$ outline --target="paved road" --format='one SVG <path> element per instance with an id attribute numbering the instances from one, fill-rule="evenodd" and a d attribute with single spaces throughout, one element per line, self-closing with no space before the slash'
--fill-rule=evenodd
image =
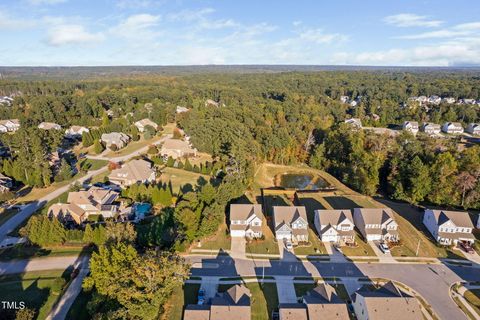
<path id="1" fill-rule="evenodd" d="M 65 269 L 71 266 L 78 267 L 80 264 L 85 265 L 88 263 L 89 256 L 84 256 L 80 258 L 77 256 L 67 256 L 65 257 L 54 257 L 38 258 L 27 260 L 13 260 L 9 262 L 0 262 L 0 275 L 21 273 L 26 272 L 33 271 L 56 270 L 60 270 Z"/>
<path id="2" fill-rule="evenodd" d="M 84 176 L 73 181 L 69 184 L 59 188 L 45 196 L 25 206 L 16 214 L 0 226 L 0 241 L 2 241 L 7 235 L 18 227 L 22 222 L 28 218 L 35 212 L 41 208 L 49 201 L 59 196 L 69 190 L 70 186 L 76 183 L 82 184 L 87 180 L 108 170 L 108 166 L 106 166 L 94 171 L 90 171 Z M 117 157 L 103 160 L 108 160 L 116 162 L 126 161 L 131 158 L 144 154 L 147 150 L 148 146 L 142 148 L 127 155 Z M 159 144 L 172 135 L 168 134 L 155 143 Z"/>
<path id="3" fill-rule="evenodd" d="M 351 263 L 332 263 L 303 261 L 289 262 L 276 260 L 266 261 L 259 261 L 236 259 L 234 260 L 227 256 L 216 257 L 188 257 L 189 262 L 200 262 L 219 263 L 219 268 L 205 269 L 192 269 L 192 276 L 218 276 L 223 277 L 246 276 L 261 276 L 263 268 L 266 276 L 310 276 L 333 277 L 366 277 L 373 278 L 380 277 L 395 280 L 403 283 L 417 291 L 427 300 L 442 319 L 465 319 L 465 315 L 457 307 L 450 297 L 449 292 L 450 285 L 460 280 L 473 281 L 480 281 L 480 269 L 470 267 L 450 266 L 439 264 L 421 264 L 361 263 L 357 264 Z"/>

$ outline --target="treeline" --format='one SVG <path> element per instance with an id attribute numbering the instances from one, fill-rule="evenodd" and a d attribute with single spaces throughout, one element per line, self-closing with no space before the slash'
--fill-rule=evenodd
<path id="1" fill-rule="evenodd" d="M 461 206 L 465 208 L 480 208 L 480 146 L 474 146 L 460 151 L 455 141 L 445 142 L 420 134 L 416 137 L 405 132 L 395 138 L 370 134 L 362 130 L 353 130 L 348 126 L 343 124 L 318 136 L 319 143 L 314 146 L 309 162 L 310 166 L 328 171 L 353 188 L 367 195 L 373 195 L 379 192 L 387 193 L 392 198 L 415 203 L 426 201 L 434 204 L 452 206 Z"/>

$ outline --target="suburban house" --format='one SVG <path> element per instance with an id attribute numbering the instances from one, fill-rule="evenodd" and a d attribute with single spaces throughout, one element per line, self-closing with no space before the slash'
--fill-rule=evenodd
<path id="1" fill-rule="evenodd" d="M 147 118 L 145 118 L 134 123 L 134 124 L 140 132 L 144 132 L 147 125 L 153 128 L 157 131 L 158 129 L 158 124 Z"/>
<path id="2" fill-rule="evenodd" d="M 156 171 L 152 168 L 152 164 L 150 162 L 140 159 L 136 159 L 138 160 L 133 160 L 124 164 L 121 168 L 112 170 L 108 177 L 109 181 L 122 187 L 127 186 L 138 183 L 150 183 L 155 181 L 156 177 Z"/>
<path id="3" fill-rule="evenodd" d="M 419 130 L 419 123 L 415 121 L 405 121 L 402 126 L 403 130 L 408 131 L 414 134 L 416 134 Z"/>
<path id="4" fill-rule="evenodd" d="M 65 132 L 66 137 L 71 138 L 81 138 L 82 134 L 84 133 L 88 133 L 89 131 L 89 129 L 85 127 L 76 125 L 72 126 L 68 129 Z"/>
<path id="5" fill-rule="evenodd" d="M 57 130 L 61 130 L 61 126 L 59 124 L 51 122 L 41 122 L 38 126 L 39 129 L 48 130 L 54 129 Z"/>
<path id="6" fill-rule="evenodd" d="M 454 245 L 461 241 L 472 243 L 474 242 L 475 238 L 472 233 L 474 226 L 468 212 L 438 210 L 426 209 L 423 218 L 423 223 L 438 243 L 445 245 Z"/>
<path id="7" fill-rule="evenodd" d="M 349 118 L 351 119 L 346 119 L 344 122 L 348 124 L 353 126 L 354 127 L 359 129 L 362 128 L 362 124 L 360 119 L 358 118 Z"/>
<path id="8" fill-rule="evenodd" d="M 190 111 L 189 110 L 188 108 L 181 106 L 177 106 L 176 109 L 176 113 L 178 114 L 186 112 Z"/>
<path id="9" fill-rule="evenodd" d="M 352 215 L 350 210 L 345 209 L 341 210 L 315 210 L 314 224 L 322 242 L 333 242 L 341 244 L 349 243 L 353 243 L 355 239 L 354 224 Z"/>
<path id="10" fill-rule="evenodd" d="M 463 133 L 464 130 L 462 126 L 459 122 L 446 122 L 442 127 L 442 131 L 445 133 L 454 134 L 458 134 Z"/>
<path id="11" fill-rule="evenodd" d="M 0 173 L 0 193 L 3 193 L 8 191 L 12 188 L 13 184 L 13 180 L 11 178 L 4 175 Z"/>
<path id="12" fill-rule="evenodd" d="M 349 319 L 349 312 L 346 303 L 338 297 L 334 288 L 330 284 L 322 283 L 306 293 L 302 298 L 302 303 L 279 304 L 279 320 L 314 320 L 321 319 L 338 320 Z"/>
<path id="13" fill-rule="evenodd" d="M 349 96 L 340 96 L 340 101 L 343 103 L 348 103 L 350 99 Z"/>
<path id="14" fill-rule="evenodd" d="M 355 225 L 367 241 L 383 240 L 384 241 L 399 241 L 398 226 L 395 220 L 392 210 L 389 208 L 354 208 L 354 212 L 353 217 Z"/>
<path id="15" fill-rule="evenodd" d="M 273 206 L 273 222 L 276 239 L 281 240 L 289 240 L 295 243 L 308 241 L 308 223 L 305 206 Z"/>
<path id="16" fill-rule="evenodd" d="M 47 214 L 51 217 L 55 217 L 64 222 L 73 222 L 80 224 L 86 220 L 91 215 L 101 215 L 105 218 L 113 217 L 120 212 L 120 205 L 114 203 L 119 196 L 119 193 L 114 191 L 96 187 L 92 187 L 88 190 L 84 190 L 75 192 L 71 192 L 68 194 L 67 203 L 57 203 L 49 207 Z"/>
<path id="17" fill-rule="evenodd" d="M 480 124 L 476 123 L 470 123 L 465 130 L 466 132 L 471 134 L 474 135 L 480 135 Z"/>
<path id="18" fill-rule="evenodd" d="M 120 149 L 124 147 L 129 143 L 130 137 L 127 135 L 123 133 L 119 132 L 113 132 L 109 133 L 105 133 L 101 135 L 101 141 L 105 144 L 107 148 L 109 148 L 113 145 Z"/>
<path id="19" fill-rule="evenodd" d="M 352 303 L 355 314 L 358 320 L 382 320 L 386 319 L 391 320 L 420 320 L 424 319 L 418 300 L 402 291 L 400 288 L 390 281 L 377 289 L 372 291 L 371 288 L 363 287 L 354 293 Z"/>
<path id="20" fill-rule="evenodd" d="M 263 235 L 262 231 L 262 227 L 264 216 L 262 212 L 262 206 L 259 204 L 230 204 L 230 233 L 232 237 L 238 237 L 259 238 Z"/>
<path id="21" fill-rule="evenodd" d="M 3 133 L 9 132 L 13 132 L 17 131 L 20 127 L 20 123 L 18 119 L 9 119 L 5 120 L 0 120 L 0 132 Z"/>
<path id="22" fill-rule="evenodd" d="M 0 104 L 6 105 L 10 106 L 14 100 L 14 99 L 8 96 L 4 96 L 0 97 Z"/>
<path id="23" fill-rule="evenodd" d="M 422 131 L 427 134 L 429 134 L 431 135 L 440 133 L 441 129 L 440 125 L 432 123 L 423 123 L 421 130 Z"/>
<path id="24" fill-rule="evenodd" d="M 440 97 L 436 95 L 433 95 L 428 98 L 428 103 L 437 105 L 440 104 L 442 100 L 441 97 Z"/>
<path id="25" fill-rule="evenodd" d="M 167 158 L 171 156 L 171 157 L 175 159 L 183 157 L 189 157 L 197 155 L 197 149 L 191 147 L 189 142 L 178 139 L 166 139 L 163 144 L 161 148 L 160 153 L 163 157 Z"/>
<path id="26" fill-rule="evenodd" d="M 243 320 L 251 320 L 251 294 L 249 289 L 243 285 L 235 285 L 223 293 L 218 293 L 215 297 L 211 299 L 210 304 L 198 305 L 186 305 L 183 318 L 185 320 L 224 320 L 228 319 Z"/>

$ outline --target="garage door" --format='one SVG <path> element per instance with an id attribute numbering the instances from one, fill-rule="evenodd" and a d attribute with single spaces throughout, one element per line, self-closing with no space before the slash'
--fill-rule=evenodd
<path id="1" fill-rule="evenodd" d="M 245 231 L 243 230 L 231 230 L 231 236 L 234 237 L 245 237 Z"/>

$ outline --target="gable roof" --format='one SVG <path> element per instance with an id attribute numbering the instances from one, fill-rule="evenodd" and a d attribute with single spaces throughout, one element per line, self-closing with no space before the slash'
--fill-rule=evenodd
<path id="1" fill-rule="evenodd" d="M 318 216 L 320 221 L 322 225 L 337 225 L 344 221 L 346 219 L 347 219 L 352 223 L 353 223 L 353 219 L 352 215 L 351 210 L 347 209 L 342 209 L 340 210 L 315 210 L 315 213 L 318 213 Z"/>
<path id="2" fill-rule="evenodd" d="M 456 211 L 436 210 L 426 209 L 432 212 L 436 222 L 440 226 L 448 221 L 452 221 L 457 227 L 463 227 L 474 228 L 473 223 L 468 213 L 469 212 Z"/>
<path id="3" fill-rule="evenodd" d="M 396 221 L 395 220 L 392 210 L 389 208 L 355 208 L 354 211 L 358 211 L 361 215 L 365 224 L 365 225 L 370 224 L 382 224 L 390 220 Z"/>
<path id="4" fill-rule="evenodd" d="M 334 287 L 327 283 L 321 283 L 311 290 L 307 292 L 303 298 L 306 303 L 342 303 L 342 300 L 337 296 L 336 291 Z"/>
<path id="5" fill-rule="evenodd" d="M 280 304 L 279 307 L 279 313 L 280 319 L 285 320 L 308 320 L 307 311 L 305 305 L 297 303 L 292 303 L 288 304 Z"/>
<path id="6" fill-rule="evenodd" d="M 89 205 L 97 206 L 105 204 L 111 204 L 119 195 L 119 193 L 112 190 L 103 189 L 98 187 L 91 187 L 89 190 L 85 191 L 70 192 L 68 195 L 67 202 L 79 205 L 86 205 L 91 204 Z"/>
<path id="7" fill-rule="evenodd" d="M 186 320 L 209 320 L 210 318 L 210 306 L 206 305 L 198 305 L 190 304 L 185 307 L 185 309 L 183 319 Z"/>
<path id="8" fill-rule="evenodd" d="M 146 161 L 142 159 L 137 159 L 126 163 L 119 169 L 112 170 L 108 178 L 116 179 L 125 180 L 131 180 L 142 181 L 146 180 L 155 172 L 150 162 Z"/>
<path id="9" fill-rule="evenodd" d="M 158 128 L 158 124 L 157 124 L 148 118 L 145 118 L 136 122 L 135 123 L 136 126 L 142 126 L 144 127 L 148 125 L 149 126 L 151 126 L 156 129 Z"/>
<path id="10" fill-rule="evenodd" d="M 447 122 L 444 124 L 448 126 L 448 127 L 452 126 L 454 127 L 463 128 L 461 124 L 462 123 L 456 122 Z"/>
<path id="11" fill-rule="evenodd" d="M 292 223 L 300 218 L 306 222 L 304 223 L 308 223 L 305 207 L 303 206 L 273 206 L 273 214 L 275 226 L 275 230 L 278 230 L 281 226 L 286 225 L 290 227 Z"/>
<path id="12" fill-rule="evenodd" d="M 257 216 L 259 219 L 263 220 L 262 206 L 259 204 L 231 204 L 230 207 L 230 221 L 235 220 L 240 220 L 245 221 L 247 220 L 253 215 Z"/>
<path id="13" fill-rule="evenodd" d="M 41 122 L 38 126 L 38 128 L 47 130 L 54 129 L 61 129 L 61 126 L 59 124 L 51 122 Z"/>
<path id="14" fill-rule="evenodd" d="M 186 153 L 193 153 L 194 149 L 191 147 L 189 143 L 183 140 L 170 138 L 165 140 L 162 146 L 162 149 L 180 150 Z"/>

